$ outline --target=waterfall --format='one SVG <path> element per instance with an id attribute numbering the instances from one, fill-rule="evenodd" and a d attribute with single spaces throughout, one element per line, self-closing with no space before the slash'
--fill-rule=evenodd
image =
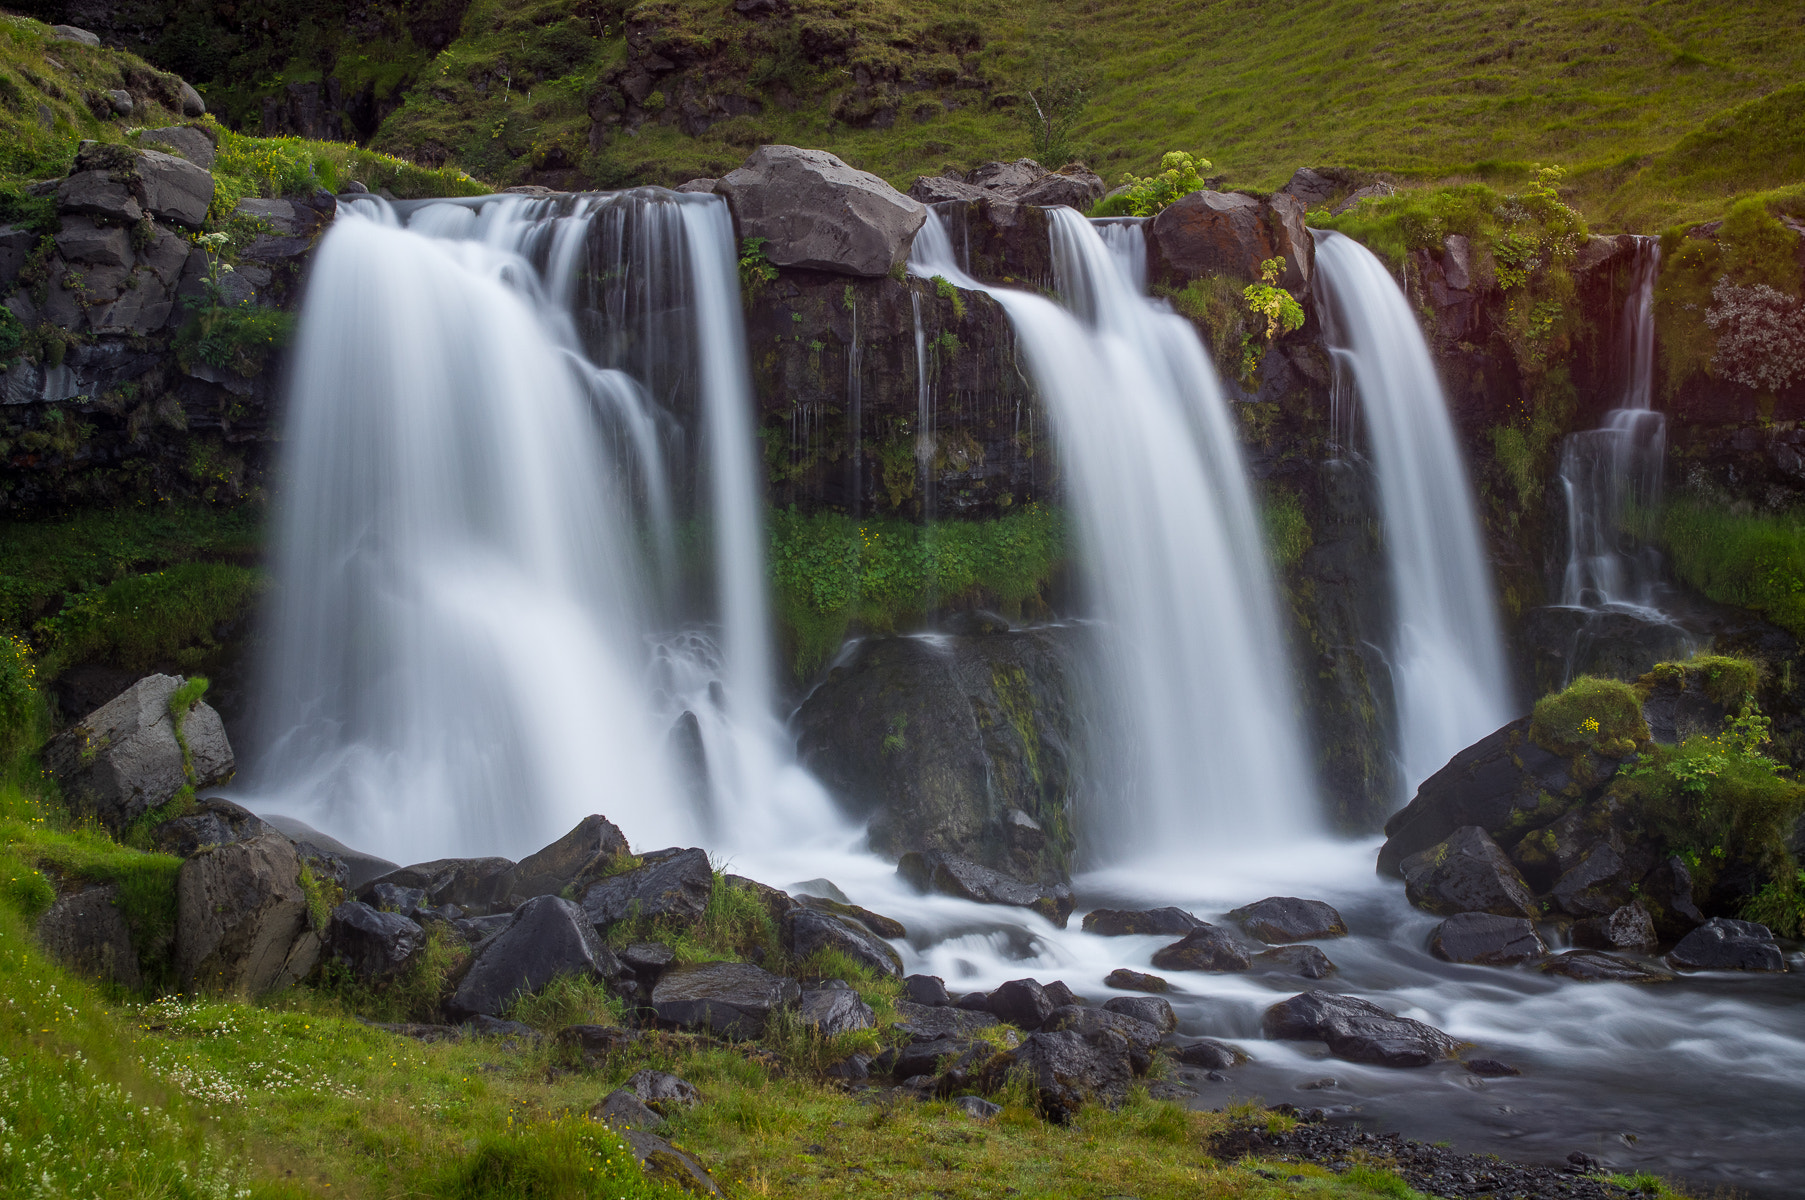
<path id="1" fill-rule="evenodd" d="M 1278 601 L 1234 425 L 1202 346 L 1188 323 L 1142 294 L 1124 268 L 1146 252 L 1138 224 L 1117 224 L 1108 235 L 1123 253 L 1115 256 L 1091 223 L 1069 208 L 1048 213 L 1061 306 L 1037 295 L 981 284 L 962 271 L 938 214 L 932 214 L 915 241 L 909 270 L 992 295 L 1008 314 L 1054 427 L 1088 600 L 1101 628 L 1104 717 L 1113 720 L 1120 763 L 1109 796 L 1081 815 L 1088 854 L 1095 859 L 1195 857 L 1199 851 L 1280 845 L 1316 827 L 1317 811 L 1290 694 L 1290 672 L 1278 622 Z"/>
<path id="2" fill-rule="evenodd" d="M 637 842 L 743 844 L 800 812 L 819 829 L 833 825 L 826 799 L 787 760 L 771 705 L 771 660 L 752 411 L 730 221 L 719 199 L 645 190 L 620 194 L 348 206 L 317 251 L 297 334 L 279 493 L 269 647 L 262 665 L 261 744 L 248 776 L 256 801 L 403 862 L 447 854 L 526 854 L 563 834 L 588 812 L 607 813 Z M 699 542 L 709 550 L 703 562 L 677 548 Z"/>
<path id="3" fill-rule="evenodd" d="M 1636 241 L 1629 291 L 1618 322 L 1617 359 L 1624 371 L 1625 383 L 1618 407 L 1607 413 L 1599 429 L 1571 434 L 1563 442 L 1559 473 L 1568 519 L 1568 556 L 1562 580 L 1560 604 L 1573 607 L 1631 609 L 1661 620 L 1656 595 L 1662 576 L 1658 551 L 1640 544 L 1629 528 L 1634 514 L 1651 512 L 1660 504 L 1665 445 L 1665 417 L 1651 408 L 1654 346 L 1653 296 L 1660 265 L 1659 241 L 1641 236 Z"/>
<path id="4" fill-rule="evenodd" d="M 1513 714 L 1493 590 L 1468 476 L 1429 352 L 1406 297 L 1378 259 L 1356 241 L 1332 232 L 1317 232 L 1316 263 L 1339 363 L 1352 374 L 1377 478 L 1398 628 L 1389 652 L 1399 715 L 1401 767 L 1410 792 L 1458 751 L 1506 723 Z"/>

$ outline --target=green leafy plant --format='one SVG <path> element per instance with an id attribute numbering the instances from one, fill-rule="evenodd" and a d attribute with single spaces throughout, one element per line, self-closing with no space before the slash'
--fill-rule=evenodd
<path id="1" fill-rule="evenodd" d="M 948 300 L 952 303 L 955 319 L 963 319 L 965 315 L 965 306 L 957 288 L 950 281 L 939 275 L 934 275 L 931 281 L 934 287 L 936 296 L 940 299 Z"/>
<path id="2" fill-rule="evenodd" d="M 766 286 L 775 281 L 778 276 L 777 267 L 769 261 L 764 249 L 769 239 L 762 237 L 748 237 L 743 240 L 738 265 L 742 287 L 749 298 L 754 298 L 761 294 Z"/>
<path id="3" fill-rule="evenodd" d="M 1242 293 L 1248 314 L 1258 321 L 1264 320 L 1264 329 L 1260 330 L 1257 323 L 1255 330 L 1244 334 L 1242 339 L 1240 373 L 1244 380 L 1253 380 L 1271 342 L 1280 334 L 1293 332 L 1304 324 L 1305 315 L 1301 306 L 1289 292 L 1277 285 L 1286 267 L 1286 260 L 1281 256 L 1261 262 L 1261 282 L 1245 286 Z"/>
<path id="4" fill-rule="evenodd" d="M 1206 187 L 1201 172 L 1213 169 L 1212 161 L 1183 151 L 1169 151 L 1162 157 L 1159 173 L 1145 178 L 1125 172 L 1120 181 L 1127 191 L 1104 199 L 1092 208 L 1091 216 L 1154 216 L 1182 197 Z"/>

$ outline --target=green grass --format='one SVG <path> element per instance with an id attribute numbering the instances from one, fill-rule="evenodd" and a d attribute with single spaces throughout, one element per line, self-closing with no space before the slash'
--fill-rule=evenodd
<path id="1" fill-rule="evenodd" d="M 888 631 L 936 606 L 957 606 L 972 600 L 995 604 L 1007 615 L 1019 614 L 1025 605 L 1037 602 L 1066 553 L 1062 514 L 1036 503 L 1020 511 L 988 521 L 953 521 L 921 525 L 894 518 L 855 519 L 834 512 L 805 515 L 791 509 L 772 513 L 770 558 L 778 613 L 787 626 L 796 674 L 805 676 L 833 653 L 854 621 L 871 630 Z"/>
<path id="2" fill-rule="evenodd" d="M 1584 755 L 1595 750 L 1611 757 L 1621 757 L 1648 741 L 1648 730 L 1641 712 L 1641 699 L 1634 687 L 1620 681 L 1581 675 L 1562 691 L 1543 697 L 1534 705 L 1529 732 L 1530 739 L 1550 752 L 1568 756 Z"/>
<path id="3" fill-rule="evenodd" d="M 1700 497 L 1680 496 L 1668 503 L 1658 518 L 1655 535 L 1679 579 L 1719 602 L 1750 608 L 1794 634 L 1805 637 L 1805 525 L 1796 514 L 1739 513 Z"/>
<path id="4" fill-rule="evenodd" d="M 216 562 L 185 562 L 157 572 L 129 577 L 93 591 L 72 595 L 57 614 L 39 621 L 35 627 L 45 648 L 42 661 L 51 676 L 70 666 L 88 662 L 102 662 L 140 673 L 165 664 L 187 671 L 203 667 L 221 648 L 214 631 L 221 623 L 242 618 L 263 590 L 264 576 L 260 569 Z"/>

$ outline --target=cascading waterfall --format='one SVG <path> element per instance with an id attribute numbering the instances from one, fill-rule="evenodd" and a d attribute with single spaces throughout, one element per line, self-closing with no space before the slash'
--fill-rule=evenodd
<path id="1" fill-rule="evenodd" d="M 720 200 L 650 191 L 537 200 L 509 197 L 399 207 L 362 200 L 321 241 L 300 323 L 288 421 L 270 648 L 264 668 L 264 746 L 252 775 L 259 802 L 404 862 L 442 854 L 524 853 L 549 843 L 589 812 L 607 812 L 638 842 L 710 839 L 717 845 L 835 827 L 825 796 L 788 762 L 771 708 L 771 662 L 750 394 L 729 219 Z M 711 587 L 685 580 L 675 550 L 683 529 L 696 528 L 712 552 Z M 707 501 L 693 513 L 674 498 L 699 491 Z"/>
<path id="2" fill-rule="evenodd" d="M 988 293 L 1005 307 L 1055 425 L 1056 444 L 1067 469 L 1065 501 L 1075 517 L 1084 579 L 1101 628 L 1105 716 L 1113 718 L 1121 751 L 1111 798 L 1082 816 L 1088 853 L 1097 860 L 1191 856 L 1204 849 L 1275 847 L 1316 827 L 1316 807 L 1290 699 L 1288 662 L 1277 620 L 1276 595 L 1235 431 L 1204 350 L 1188 323 L 1140 293 L 1127 270 L 1145 251 L 1138 223 L 1116 223 L 1108 235 L 1122 253 L 1113 254 L 1093 225 L 1071 209 L 1048 212 L 1059 290 L 1069 309 L 1028 293 L 983 285 L 964 273 L 936 213 L 916 237 L 910 271 Z"/>
<path id="3" fill-rule="evenodd" d="M 1563 574 L 1560 603 L 1571 607 L 1631 609 L 1660 620 L 1657 592 L 1662 578 L 1659 552 L 1639 543 L 1627 527 L 1634 512 L 1650 512 L 1660 503 L 1665 445 L 1665 416 L 1652 410 L 1654 332 L 1653 299 L 1660 263 L 1659 241 L 1641 236 L 1636 241 L 1630 287 L 1619 321 L 1617 355 L 1626 377 L 1619 406 L 1607 413 L 1599 429 L 1572 434 L 1564 440 L 1559 472 L 1568 515 L 1568 557 Z"/>
<path id="4" fill-rule="evenodd" d="M 1455 753 L 1510 720 L 1510 690 L 1493 590 L 1468 476 L 1429 352 L 1406 297 L 1378 259 L 1355 240 L 1330 232 L 1316 233 L 1317 277 L 1325 292 L 1340 365 L 1350 372 L 1357 392 L 1377 478 L 1398 628 L 1390 653 L 1398 707 L 1401 768 L 1410 793 Z"/>

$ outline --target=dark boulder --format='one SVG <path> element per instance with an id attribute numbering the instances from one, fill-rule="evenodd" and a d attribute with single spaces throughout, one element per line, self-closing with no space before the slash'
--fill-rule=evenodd
<path id="1" fill-rule="evenodd" d="M 799 1002 L 799 1014 L 803 1022 L 825 1037 L 830 1037 L 846 1032 L 875 1027 L 875 1013 L 863 1000 L 857 992 L 849 988 L 824 988 L 802 991 Z"/>
<path id="2" fill-rule="evenodd" d="M 968 1095 L 955 1098 L 952 1103 L 968 1116 L 975 1120 L 984 1121 L 992 1120 L 1002 1112 L 1001 1106 L 976 1095 Z"/>
<path id="3" fill-rule="evenodd" d="M 800 756 L 852 815 L 866 821 L 872 850 L 894 858 L 916 851 L 945 853 L 1003 873 L 1015 880 L 1064 882 L 1074 844 L 1067 813 L 1072 785 L 1070 765 L 1076 734 L 1076 657 L 1081 633 L 1056 628 L 949 635 L 931 642 L 911 637 L 863 640 L 811 693 L 795 715 Z"/>
<path id="4" fill-rule="evenodd" d="M 1045 995 L 1057 1008 L 1082 1003 L 1064 981 L 1056 980 L 1042 986 Z"/>
<path id="5" fill-rule="evenodd" d="M 690 1153 L 651 1133 L 635 1129 L 620 1130 L 621 1139 L 638 1162 L 647 1180 L 702 1196 L 721 1196 L 721 1192 L 705 1166 Z"/>
<path id="6" fill-rule="evenodd" d="M 1351 1061 L 1394 1067 L 1421 1067 L 1455 1056 L 1456 1042 L 1445 1033 L 1424 1023 L 1401 1017 L 1363 999 L 1311 990 L 1267 1009 L 1262 1021 L 1265 1037 L 1277 1040 L 1310 1040 L 1326 1042 L 1332 1054 Z"/>
<path id="7" fill-rule="evenodd" d="M 856 922 L 883 939 L 900 939 L 907 937 L 907 929 L 902 923 L 866 908 L 839 900 L 811 895 L 803 895 L 798 898 L 798 903 L 806 907 Z"/>
<path id="8" fill-rule="evenodd" d="M 1758 923 L 1714 917 L 1686 935 L 1668 955 L 1666 960 L 1670 965 L 1688 970 L 1734 970 L 1772 972 L 1786 970 L 1784 958 L 1769 928 Z"/>
<path id="9" fill-rule="evenodd" d="M 906 853 L 898 863 L 897 873 L 922 892 L 944 894 L 980 903 L 1029 908 L 1059 927 L 1064 928 L 1074 904 L 1073 892 L 1066 884 L 1027 884 L 976 862 L 953 855 L 931 851 Z"/>
<path id="10" fill-rule="evenodd" d="M 1379 870 L 1399 876 L 1404 859 L 1440 844 L 1461 827 L 1476 826 L 1489 832 L 1534 827 L 1556 819 L 1586 793 L 1614 774 L 1617 764 L 1593 754 L 1580 760 L 1580 773 L 1575 774 L 1574 763 L 1535 744 L 1528 737 L 1530 718 L 1524 716 L 1461 751 L 1420 786 L 1412 802 L 1386 822 L 1387 839 L 1379 853 Z"/>
<path id="11" fill-rule="evenodd" d="M 226 845 L 277 832 L 275 828 L 243 807 L 219 797 L 209 797 L 197 801 L 190 812 L 161 824 L 153 831 L 152 842 L 157 850 L 184 858 L 189 857 L 206 847 Z"/>
<path id="12" fill-rule="evenodd" d="M 363 980 L 384 980 L 394 977 L 408 967 L 425 944 L 425 933 L 419 924 L 405 916 L 390 912 L 382 912 L 364 903 L 351 901 L 334 908 L 326 932 L 323 951 L 324 956 L 346 967 Z"/>
<path id="13" fill-rule="evenodd" d="M 1162 993 L 1170 990 L 1170 984 L 1164 979 L 1158 976 L 1125 968 L 1116 968 L 1104 980 L 1105 986 L 1116 989 L 1153 993 Z"/>
<path id="14" fill-rule="evenodd" d="M 514 862 L 500 857 L 442 859 L 408 866 L 382 876 L 358 889 L 358 898 L 369 902 L 378 883 L 421 890 L 425 895 L 424 907 L 435 908 L 452 903 L 473 916 L 508 910 L 507 898 Z"/>
<path id="15" fill-rule="evenodd" d="M 899 1048 L 891 1069 L 898 1080 L 925 1076 L 934 1077 L 958 1070 L 968 1070 L 974 1065 L 981 1065 L 991 1052 L 988 1044 L 980 1041 L 947 1037 L 927 1042 L 913 1042 Z"/>
<path id="16" fill-rule="evenodd" d="M 583 893 L 582 908 L 599 930 L 631 916 L 654 920 L 664 918 L 685 922 L 697 920 L 705 912 L 714 884 L 714 874 L 704 849 L 686 849 L 635 869 L 600 880 Z"/>
<path id="17" fill-rule="evenodd" d="M 1038 981 L 1030 978 L 1006 982 L 988 994 L 986 1006 L 988 1011 L 1000 1020 L 1026 1030 L 1038 1029 L 1056 1007 Z"/>
<path id="18" fill-rule="evenodd" d="M 1583 949 L 1570 951 L 1553 957 L 1540 964 L 1538 968 L 1543 973 L 1585 982 L 1659 983 L 1673 981 L 1673 973 L 1650 964 L 1594 950 Z"/>
<path id="19" fill-rule="evenodd" d="M 1169 1002 L 1158 996 L 1113 997 L 1102 1005 L 1105 1011 L 1140 1020 L 1155 1027 L 1162 1033 L 1170 1033 L 1176 1030 L 1179 1021 Z"/>
<path id="20" fill-rule="evenodd" d="M 1430 937 L 1430 951 L 1435 957 L 1452 962 L 1494 966 L 1514 965 L 1547 956 L 1548 948 L 1528 919 L 1473 912 L 1457 914 L 1440 923 Z"/>
<path id="21" fill-rule="evenodd" d="M 1254 955 L 1249 968 L 1256 971 L 1279 972 L 1314 980 L 1323 979 L 1337 970 L 1335 964 L 1318 947 L 1303 945 L 1288 945 L 1270 949 Z"/>
<path id="22" fill-rule="evenodd" d="M 881 974 L 901 976 L 903 960 L 894 948 L 859 921 L 812 908 L 799 906 L 785 917 L 784 924 L 786 938 L 796 959 L 803 963 L 822 950 L 837 950 L 853 960 Z"/>
<path id="23" fill-rule="evenodd" d="M 905 262 L 914 236 L 926 220 L 926 207 L 896 190 L 879 177 L 852 168 L 829 152 L 768 144 L 755 150 L 742 166 L 717 180 L 715 191 L 728 199 L 740 238 L 765 238 L 764 253 L 772 264 L 865 276 L 885 276 Z"/>
<path id="24" fill-rule="evenodd" d="M 631 943 L 618 953 L 618 957 L 624 966 L 643 982 L 652 982 L 675 962 L 675 951 L 670 945 L 660 942 Z"/>
<path id="25" fill-rule="evenodd" d="M 87 888 L 60 896 L 37 920 L 37 936 L 46 953 L 64 966 L 85 975 L 135 989 L 143 985 L 139 955 L 132 940 L 131 930 L 119 908 L 117 884 Z"/>
<path id="26" fill-rule="evenodd" d="M 1161 949 L 1152 956 L 1152 965 L 1163 970 L 1190 970 L 1219 972 L 1248 970 L 1251 964 L 1249 950 L 1224 929 L 1207 924 L 1201 925 L 1179 941 Z"/>
<path id="27" fill-rule="evenodd" d="M 321 940 L 309 926 L 307 897 L 299 885 L 300 861 L 288 839 L 274 833 L 202 851 L 184 861 L 177 877 L 176 955 L 178 975 L 184 991 L 256 995 L 304 978 L 317 961 Z"/>
<path id="28" fill-rule="evenodd" d="M 1148 238 L 1155 265 L 1154 276 L 1161 281 L 1180 288 L 1194 280 L 1222 274 L 1247 284 L 1260 280 L 1260 264 L 1279 253 L 1268 218 L 1268 206 L 1257 198 L 1240 194 L 1202 190 L 1188 194 L 1169 205 L 1150 223 Z"/>
<path id="29" fill-rule="evenodd" d="M 561 975 L 581 975 L 600 980 L 616 979 L 623 973 L 619 962 L 603 943 L 581 908 L 557 896 L 538 896 L 517 908 L 509 925 L 485 943 L 447 1005 L 458 1016 L 498 1015 L 521 995 L 535 993 Z"/>
<path id="30" fill-rule="evenodd" d="M 1266 943 L 1276 944 L 1345 936 L 1348 930 L 1340 914 L 1331 906 L 1323 902 L 1289 897 L 1271 897 L 1233 911 L 1227 914 L 1253 936 Z"/>
<path id="31" fill-rule="evenodd" d="M 1024 1072 L 1035 1092 L 1039 1107 L 1048 1120 L 1067 1124 L 1087 1101 L 1114 1108 L 1124 1102 L 1133 1074 L 1126 1041 L 1105 1029 L 1093 1040 L 1073 1031 L 1031 1033 L 1019 1048 L 995 1057 L 985 1071 L 985 1080 L 990 1089 L 1001 1085 L 1013 1072 Z"/>
<path id="32" fill-rule="evenodd" d="M 1669 938 L 1677 939 L 1704 922 L 1705 918 L 1693 900 L 1693 883 L 1690 871 L 1682 858 L 1673 856 L 1655 866 L 1643 880 L 1640 887 L 1640 898 L 1649 910 L 1659 933 Z"/>
<path id="33" fill-rule="evenodd" d="M 315 862 L 329 859 L 343 864 L 346 875 L 340 885 L 350 891 L 360 891 L 366 884 L 400 869 L 399 864 L 359 850 L 320 832 L 304 822 L 294 818 L 278 814 L 272 814 L 262 818 L 291 840 L 304 861 Z"/>
<path id="34" fill-rule="evenodd" d="M 1652 851 L 1640 844 L 1627 846 L 1614 834 L 1592 845 L 1572 868 L 1562 875 L 1551 890 L 1552 897 L 1561 910 L 1575 917 L 1599 917 L 1606 916 L 1629 904 L 1638 889 L 1638 883 L 1654 865 Z"/>
<path id="35" fill-rule="evenodd" d="M 943 981 L 939 977 L 917 974 L 908 976 L 904 980 L 904 995 L 909 1002 L 931 1007 L 949 1006 L 952 1002 Z"/>
<path id="36" fill-rule="evenodd" d="M 1538 911 L 1534 900 L 1512 863 L 1483 828 L 1468 825 L 1453 832 L 1447 840 L 1403 861 L 1407 898 L 1420 909 L 1446 915 L 1467 912 L 1489 912 L 1505 916 L 1531 917 Z"/>
<path id="37" fill-rule="evenodd" d="M 1189 913 L 1174 906 L 1148 910 L 1126 910 L 1098 909 L 1086 914 L 1082 920 L 1082 931 L 1107 936 L 1156 935 L 1182 937 L 1207 925 Z"/>
<path id="38" fill-rule="evenodd" d="M 1152 1056 L 1166 1032 L 1158 1025 L 1125 1013 L 1087 1006 L 1067 1006 L 1055 1010 L 1042 1025 L 1042 1030 L 1075 1032 L 1097 1045 L 1114 1044 L 1113 1039 L 1119 1039 L 1127 1050 L 1131 1068 L 1136 1074 L 1144 1074 L 1151 1068 Z"/>
<path id="39" fill-rule="evenodd" d="M 760 1036 L 771 1013 L 798 1003 L 801 989 L 795 980 L 773 974 L 749 963 L 718 962 L 677 967 L 665 972 L 652 991 L 651 1004 L 659 1020 L 674 1026 L 706 1029 L 724 1037 L 747 1039 Z"/>
<path id="40" fill-rule="evenodd" d="M 371 886 L 366 893 L 369 898 L 365 903 L 379 911 L 410 917 L 425 906 L 425 891 L 421 888 L 409 888 L 379 881 Z"/>
<path id="41" fill-rule="evenodd" d="M 998 1019 L 987 1011 L 975 1011 L 947 1006 L 927 1006 L 900 999 L 896 1004 L 897 1019 L 893 1028 L 905 1036 L 918 1041 L 930 1041 L 948 1037 L 968 1038 L 980 1029 L 997 1025 Z"/>
<path id="42" fill-rule="evenodd" d="M 1575 922 L 1571 935 L 1574 946 L 1604 950 L 1632 950 L 1652 947 L 1658 940 L 1652 916 L 1639 901 L 1624 906 L 1605 916 L 1588 918 Z"/>
<path id="43" fill-rule="evenodd" d="M 1172 1052 L 1172 1056 L 1176 1061 L 1185 1065 L 1207 1070 L 1222 1070 L 1237 1066 L 1247 1061 L 1247 1055 L 1225 1043 L 1210 1039 L 1200 1039 L 1179 1045 Z"/>
<path id="44" fill-rule="evenodd" d="M 601 874 L 615 859 L 628 853 L 628 843 L 622 832 L 602 815 L 589 815 L 578 826 L 552 844 L 516 863 L 506 887 L 511 898 L 522 900 L 535 896 L 560 894 L 564 889 Z"/>

